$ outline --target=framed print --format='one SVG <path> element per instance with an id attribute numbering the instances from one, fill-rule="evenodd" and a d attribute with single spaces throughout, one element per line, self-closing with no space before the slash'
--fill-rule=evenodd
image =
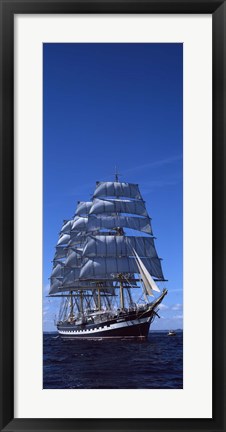
<path id="1" fill-rule="evenodd" d="M 1 132 L 1 204 L 1 430 L 215 430 L 224 431 L 224 234 L 225 46 L 225 2 L 129 2 L 1 1 Z"/>

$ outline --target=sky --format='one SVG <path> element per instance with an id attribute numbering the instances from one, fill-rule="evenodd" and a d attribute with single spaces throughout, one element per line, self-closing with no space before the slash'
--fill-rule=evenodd
<path id="1" fill-rule="evenodd" d="M 96 181 L 114 181 L 115 166 L 120 174 L 119 181 L 138 183 L 149 214 L 151 218 L 157 252 L 162 259 L 162 267 L 166 282 L 160 286 L 168 288 L 168 293 L 160 307 L 159 315 L 161 319 L 156 318 L 150 329 L 177 329 L 183 327 L 183 245 L 182 241 L 183 227 L 183 45 L 178 43 L 154 44 L 150 43 L 83 43 L 44 43 L 43 48 L 43 197 L 43 248 L 43 331 L 54 331 L 54 317 L 58 313 L 59 299 L 47 298 L 52 264 L 59 232 L 64 219 L 69 219 L 73 216 L 78 201 L 89 200 L 94 190 Z"/>

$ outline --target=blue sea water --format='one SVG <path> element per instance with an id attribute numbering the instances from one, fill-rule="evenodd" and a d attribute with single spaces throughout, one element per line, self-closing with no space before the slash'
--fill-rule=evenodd
<path id="1" fill-rule="evenodd" d="M 43 339 L 43 389 L 178 389 L 183 388 L 183 333 L 178 331 L 175 337 L 167 336 L 167 332 L 155 332 L 151 331 L 147 341 L 140 342 L 136 341 L 88 340 L 63 340 L 55 333 L 44 334 Z"/>

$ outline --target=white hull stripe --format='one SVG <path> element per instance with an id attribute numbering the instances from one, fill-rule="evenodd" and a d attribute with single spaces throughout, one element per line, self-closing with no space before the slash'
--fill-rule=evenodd
<path id="1" fill-rule="evenodd" d="M 92 329 L 78 330 L 64 331 L 66 330 L 59 330 L 57 331 L 61 334 L 67 335 L 78 334 L 91 334 L 103 332 L 115 329 L 120 329 L 124 327 L 129 327 L 137 325 L 142 324 L 149 321 L 151 317 L 145 317 L 147 318 L 143 318 L 135 320 L 123 322 L 115 323 L 110 325 L 106 325 L 103 327 L 96 328 Z"/>

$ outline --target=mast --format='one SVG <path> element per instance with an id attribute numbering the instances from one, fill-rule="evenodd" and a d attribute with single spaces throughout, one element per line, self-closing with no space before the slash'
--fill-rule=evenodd
<path id="1" fill-rule="evenodd" d="M 120 296 L 120 308 L 123 309 L 125 308 L 124 290 L 123 281 L 123 275 L 121 274 L 119 274 L 119 282 L 120 286 L 119 284 Z"/>
<path id="2" fill-rule="evenodd" d="M 80 308 L 82 316 L 84 312 L 83 303 L 83 292 L 84 291 L 80 290 Z"/>
<path id="3" fill-rule="evenodd" d="M 115 166 L 115 182 L 119 182 L 119 175 L 120 175 L 117 170 L 117 166 Z"/>
<path id="4" fill-rule="evenodd" d="M 124 295 L 124 291 L 122 279 L 122 275 L 119 275 L 120 281 L 120 305 L 121 309 L 124 309 L 125 305 Z M 123 236 L 124 235 L 124 231 L 122 227 L 117 227 L 117 235 Z M 115 182 L 119 183 L 119 174 L 117 170 L 117 167 L 115 167 Z M 116 212 L 116 216 L 118 219 L 119 214 L 120 213 Z M 120 197 L 120 196 L 116 194 L 116 198 L 119 199 Z"/>
<path id="5" fill-rule="evenodd" d="M 100 287 L 98 287 L 98 310 L 101 310 L 101 298 L 100 291 Z"/>
<path id="6" fill-rule="evenodd" d="M 107 296 L 105 296 L 105 303 L 108 309 L 110 309 L 111 305 L 109 299 L 109 297 Z"/>
<path id="7" fill-rule="evenodd" d="M 73 305 L 73 291 L 71 291 L 70 296 L 70 312 L 69 319 L 72 320 L 74 316 Z"/>
<path id="8" fill-rule="evenodd" d="M 133 302 L 132 295 L 129 287 L 127 287 L 127 291 L 129 298 L 129 302 L 132 307 Z"/>
<path id="9" fill-rule="evenodd" d="M 121 309 L 124 309 L 124 298 L 123 285 L 121 280 L 120 283 L 120 303 Z"/>

